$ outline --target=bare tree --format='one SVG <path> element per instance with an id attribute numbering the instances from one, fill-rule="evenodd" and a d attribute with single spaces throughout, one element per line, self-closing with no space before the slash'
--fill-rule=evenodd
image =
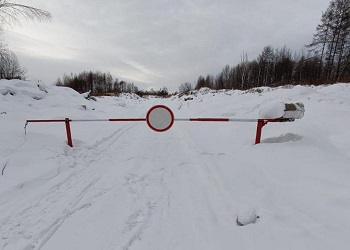
<path id="1" fill-rule="evenodd" d="M 9 50 L 8 50 L 6 46 L 0 43 L 0 79 L 24 79 L 25 77 L 26 70 L 20 67 L 20 65 L 17 57 L 14 53 Z"/>
<path id="2" fill-rule="evenodd" d="M 19 23 L 21 19 L 31 20 L 36 21 L 44 21 L 51 20 L 51 15 L 49 12 L 36 8 L 25 5 L 15 3 L 4 0 L 0 0 L 0 36 L 1 34 L 1 29 L 3 25 L 9 25 Z M 21 68 L 17 57 L 14 53 L 7 49 L 7 46 L 0 41 L 0 79 L 4 78 L 9 79 L 17 78 L 24 79 L 26 70 Z"/>
<path id="3" fill-rule="evenodd" d="M 179 88 L 179 93 L 182 94 L 187 94 L 193 89 L 191 83 L 185 82 L 186 83 L 182 83 Z"/>
<path id="4" fill-rule="evenodd" d="M 241 79 L 241 88 L 243 91 L 245 83 L 247 83 L 249 82 L 250 72 L 251 74 L 251 69 L 249 68 L 249 64 L 247 52 L 244 52 L 243 50 L 243 54 L 241 56 L 241 60 L 239 65 L 240 67 L 238 68 L 240 73 Z"/>
<path id="5" fill-rule="evenodd" d="M 19 23 L 22 18 L 40 22 L 42 21 L 46 21 L 51 20 L 52 16 L 50 12 L 46 11 L 36 8 L 25 5 L 9 2 L 6 0 L 0 0 L 0 26 L 4 24 L 10 25 L 14 23 Z"/>
<path id="6" fill-rule="evenodd" d="M 337 81 L 343 76 L 346 70 L 346 66 L 349 63 L 347 54 L 347 50 L 350 45 L 350 0 L 332 0 L 326 12 L 322 14 L 321 24 L 317 26 L 317 32 L 314 36 L 313 42 L 307 46 L 311 51 L 314 51 L 321 55 L 320 58 L 320 66 L 325 65 L 323 71 L 324 73 L 322 77 L 326 79 L 329 82 Z"/>

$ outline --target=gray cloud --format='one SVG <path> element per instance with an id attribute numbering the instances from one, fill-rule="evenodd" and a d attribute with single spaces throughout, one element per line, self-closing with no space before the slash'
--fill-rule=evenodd
<path id="1" fill-rule="evenodd" d="M 103 1 L 63 0 L 59 1 L 51 0 L 23 1 L 18 2 L 50 11 L 54 17 L 52 22 L 39 24 L 27 23 L 6 32 L 6 38 L 11 48 L 18 56 L 32 78 L 50 82 L 54 81 L 65 72 L 69 73 L 84 70 L 94 70 L 109 71 L 116 77 L 129 80 L 139 84 L 143 83 L 155 88 L 166 86 L 174 92 L 181 83 L 187 81 L 194 82 L 200 74 L 217 74 L 226 64 L 233 65 L 237 64 L 243 51 L 247 52 L 250 60 L 256 58 L 265 45 L 271 45 L 276 48 L 286 45 L 294 51 L 298 52 L 310 41 L 323 11 L 328 7 L 329 0 L 296 0 L 292 1 L 276 0 L 248 0 L 244 1 L 232 0 L 209 1 L 205 0 L 181 0 L 177 1 L 163 0 L 107 0 Z M 41 64 L 45 64 L 45 73 L 41 69 Z"/>

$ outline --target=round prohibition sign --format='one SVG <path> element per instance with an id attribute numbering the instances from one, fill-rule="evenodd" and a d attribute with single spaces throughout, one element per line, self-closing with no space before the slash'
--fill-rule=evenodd
<path id="1" fill-rule="evenodd" d="M 163 105 L 156 105 L 151 108 L 147 113 L 146 117 L 146 121 L 149 127 L 153 130 L 157 132 L 164 132 L 170 129 L 172 126 L 174 122 L 174 115 L 172 111 L 167 107 Z"/>

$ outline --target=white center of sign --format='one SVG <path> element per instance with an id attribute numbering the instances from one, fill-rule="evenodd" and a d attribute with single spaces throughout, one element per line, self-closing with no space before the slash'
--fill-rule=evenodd
<path id="1" fill-rule="evenodd" d="M 162 105 L 158 105 L 153 107 L 148 111 L 146 118 L 147 123 L 149 127 L 153 130 L 158 132 L 162 132 L 166 131 L 171 128 L 174 122 L 174 117 L 173 112 L 167 107 Z"/>

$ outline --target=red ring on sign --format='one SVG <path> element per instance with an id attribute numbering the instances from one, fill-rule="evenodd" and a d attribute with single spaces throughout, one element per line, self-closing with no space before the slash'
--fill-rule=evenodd
<path id="1" fill-rule="evenodd" d="M 170 129 L 172 126 L 174 122 L 174 115 L 172 111 L 167 106 L 161 105 L 155 105 L 157 106 L 153 106 L 147 113 L 146 117 L 146 121 L 149 127 L 153 130 L 157 132 L 164 132 Z M 151 114 L 153 110 L 157 109 L 159 108 L 164 109 L 170 114 L 171 118 L 170 124 L 166 127 L 162 129 L 155 128 L 150 122 L 149 119 Z"/>

